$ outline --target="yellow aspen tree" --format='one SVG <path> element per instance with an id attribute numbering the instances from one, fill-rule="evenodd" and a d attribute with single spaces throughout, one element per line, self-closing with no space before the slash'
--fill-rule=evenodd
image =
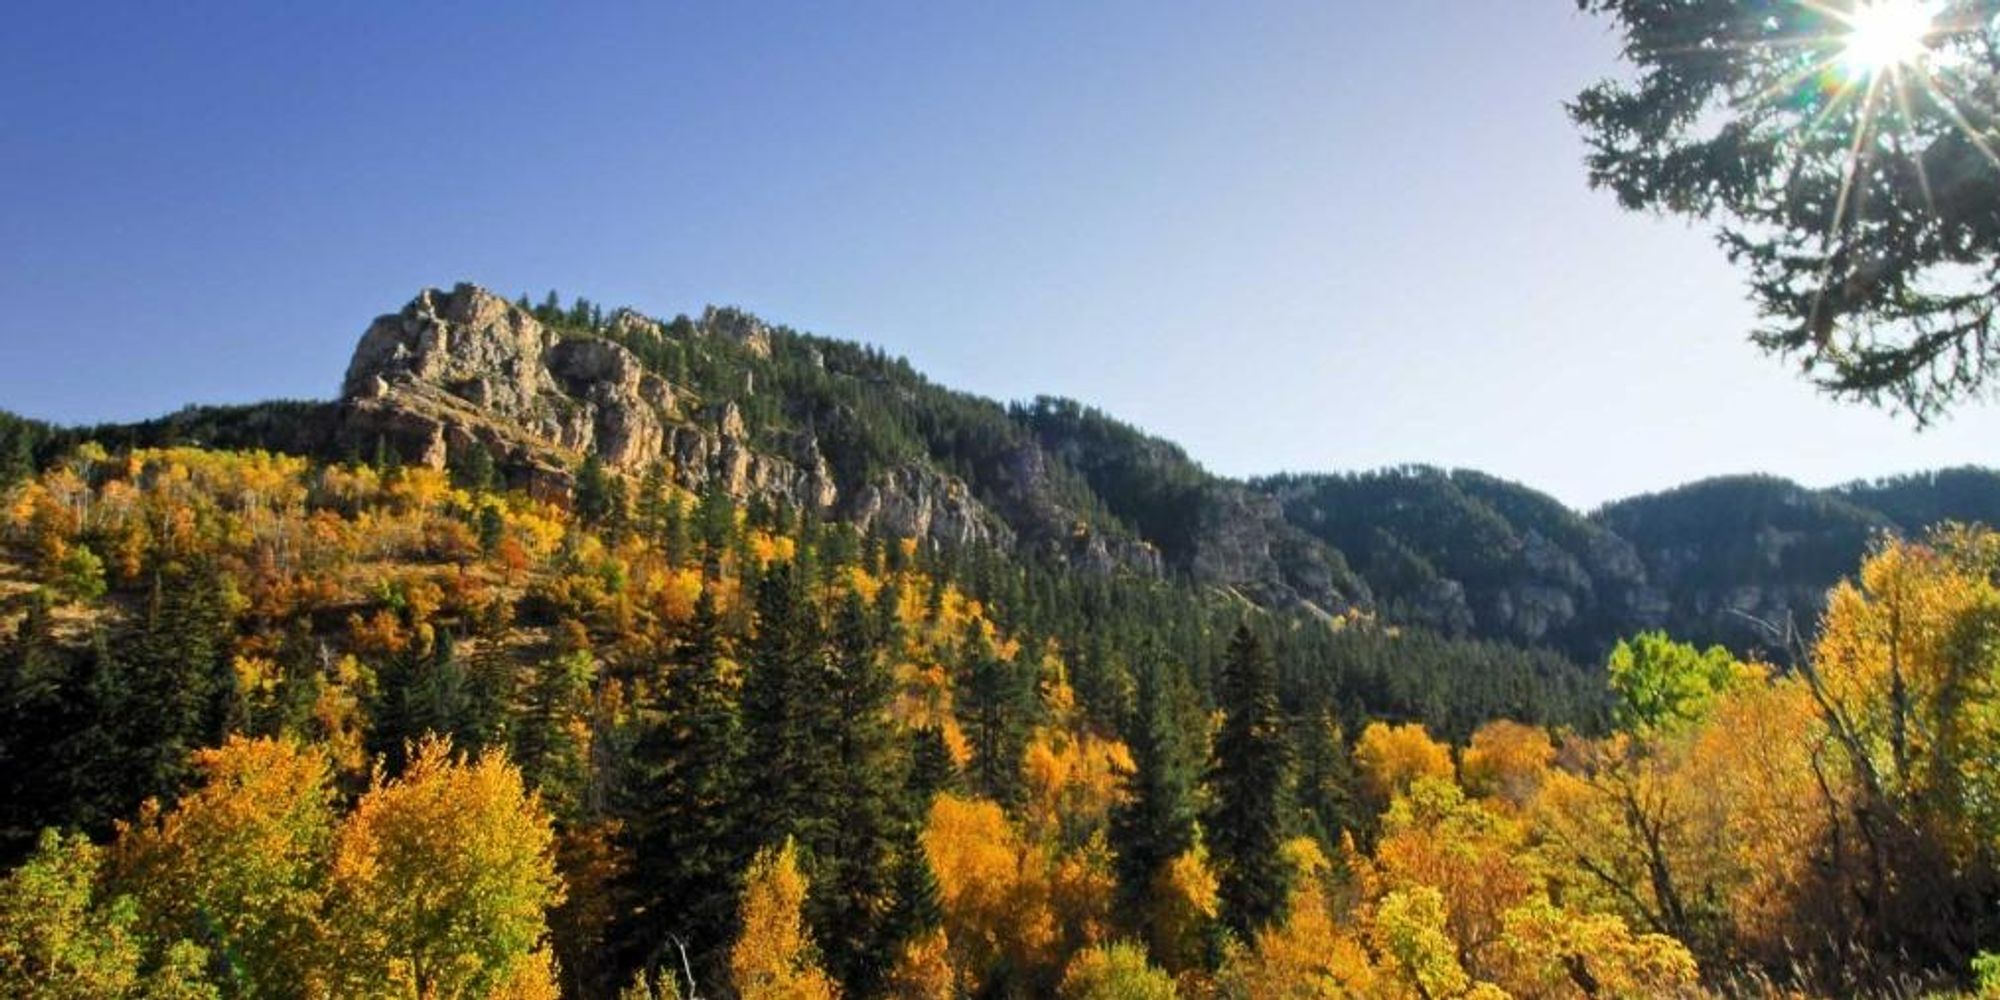
<path id="1" fill-rule="evenodd" d="M 552 972 L 546 951 L 546 912 L 564 897 L 553 859 L 554 835 L 549 818 L 516 769 L 494 750 L 469 760 L 453 756 L 448 740 L 432 737 L 415 746 L 403 775 L 391 780 L 380 773 L 336 834 L 330 873 L 329 934 L 333 942 L 334 992 L 344 996 L 371 997 L 410 992 L 436 997 L 535 996 Z"/>
<path id="2" fill-rule="evenodd" d="M 779 848 L 762 850 L 750 866 L 741 900 L 741 933 L 728 958 L 732 981 L 741 1000 L 831 1000 L 840 994 L 836 984 L 818 967 L 816 949 L 801 917 L 809 886 L 799 867 L 796 844 L 788 837 Z"/>
<path id="3" fill-rule="evenodd" d="M 1420 779 L 1429 778 L 1452 780 L 1455 775 L 1449 748 L 1431 737 L 1421 723 L 1392 724 L 1375 722 L 1366 727 L 1356 742 L 1354 757 L 1365 790 L 1377 808 L 1382 808 Z"/>
<path id="4" fill-rule="evenodd" d="M 333 834 L 331 768 L 323 753 L 282 740 L 232 737 L 223 746 L 194 754 L 200 784 L 168 812 L 149 802 L 137 822 L 123 829 L 113 856 L 114 881 L 138 900 L 146 933 L 157 938 L 205 941 L 230 960 L 235 975 L 253 995 L 279 995 L 319 981 L 325 955 L 320 945 L 324 858 Z"/>

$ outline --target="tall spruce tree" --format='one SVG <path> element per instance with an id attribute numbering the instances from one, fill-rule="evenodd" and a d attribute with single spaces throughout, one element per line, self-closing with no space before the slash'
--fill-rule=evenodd
<path id="1" fill-rule="evenodd" d="M 1330 707 L 1303 715 L 1294 722 L 1293 735 L 1297 764 L 1295 797 L 1305 829 L 1330 852 L 1338 848 L 1343 832 L 1365 832 L 1371 821 L 1357 799 L 1357 780 L 1353 763 L 1337 714 Z"/>
<path id="2" fill-rule="evenodd" d="M 961 677 L 959 705 L 972 754 L 969 778 L 974 791 L 1007 805 L 1017 801 L 1022 791 L 1021 761 L 1029 739 L 1036 703 L 1036 678 L 1030 664 L 1000 658 L 983 636 L 969 632 L 963 646 L 968 666 Z"/>
<path id="3" fill-rule="evenodd" d="M 671 500 L 664 467 L 659 461 L 648 465 L 639 483 L 633 509 L 638 533 L 656 545 L 662 542 L 665 532 L 666 511 Z"/>
<path id="4" fill-rule="evenodd" d="M 578 648 L 532 664 L 521 679 L 514 715 L 514 757 L 524 776 L 538 790 L 555 815 L 566 820 L 575 818 L 588 778 L 587 746 L 579 735 L 589 711 L 589 696 L 599 668 L 590 651 Z"/>
<path id="5" fill-rule="evenodd" d="M 33 845 L 40 828 L 62 819 L 64 800 L 69 797 L 55 750 L 66 735 L 88 720 L 80 717 L 77 692 L 70 691 L 69 668 L 56 644 L 50 605 L 46 595 L 35 593 L 13 639 L 0 652 L 0 867 L 21 858 Z"/>
<path id="6" fill-rule="evenodd" d="M 1127 797 L 1111 813 L 1110 829 L 1123 912 L 1134 915 L 1149 912 L 1151 887 L 1160 871 L 1195 844 L 1197 817 L 1195 794 L 1200 764 L 1189 749 L 1187 733 L 1196 720 L 1182 719 L 1173 683 L 1179 674 L 1156 662 L 1139 671 L 1136 712 L 1126 734 L 1136 771 L 1126 778 Z"/>
<path id="7" fill-rule="evenodd" d="M 1239 625 L 1231 641 L 1221 678 L 1220 697 L 1223 719 L 1215 744 L 1209 782 L 1213 806 L 1207 827 L 1217 867 L 1222 916 L 1228 926 L 1245 940 L 1282 913 L 1288 887 L 1287 868 L 1279 852 L 1286 834 L 1284 797 L 1289 761 L 1287 735 L 1278 695 L 1276 670 L 1262 644 L 1246 623 Z"/>
<path id="8" fill-rule="evenodd" d="M 677 941 L 706 966 L 721 962 L 734 935 L 733 924 L 741 871 L 750 858 L 749 828 L 742 818 L 747 793 L 743 770 L 743 732 L 735 686 L 731 680 L 723 625 L 714 599 L 715 579 L 706 579 L 689 629 L 663 682 L 647 701 L 644 726 L 628 772 L 633 784 L 625 797 L 625 845 L 632 860 L 620 891 L 625 915 L 615 933 L 621 956 L 628 967 L 654 969 L 678 957 Z"/>
<path id="9" fill-rule="evenodd" d="M 774 562 L 759 579 L 756 596 L 755 629 L 746 658 L 742 701 L 746 739 L 746 773 L 759 790 L 748 805 L 759 846 L 792 837 L 811 854 L 827 842 L 834 768 L 824 739 L 832 729 L 831 671 L 816 614 L 790 563 Z"/>
<path id="10" fill-rule="evenodd" d="M 809 911 L 829 969 L 854 995 L 873 995 L 900 948 L 887 919 L 897 894 L 897 862 L 911 819 L 904 810 L 903 782 L 906 762 L 888 714 L 894 686 L 869 609 L 860 596 L 850 590 L 835 613 L 830 644 L 835 674 L 829 700 L 833 711 L 824 716 L 834 725 L 822 750 L 834 759 L 830 840 L 820 848 Z"/>
<path id="11" fill-rule="evenodd" d="M 601 460 L 594 451 L 587 455 L 576 473 L 573 494 L 573 504 L 577 513 L 587 524 L 598 525 L 604 523 L 612 511 L 612 495 L 611 478 L 605 471 Z"/>
<path id="12" fill-rule="evenodd" d="M 184 571 L 171 580 L 156 576 L 143 630 L 119 656 L 124 675 L 116 686 L 124 704 L 108 706 L 121 730 L 118 743 L 129 768 L 127 773 L 133 798 L 175 795 L 188 775 L 191 752 L 221 738 L 223 707 L 234 688 L 234 676 L 226 656 L 231 625 L 221 594 L 221 582 L 213 571 L 204 567 Z"/>

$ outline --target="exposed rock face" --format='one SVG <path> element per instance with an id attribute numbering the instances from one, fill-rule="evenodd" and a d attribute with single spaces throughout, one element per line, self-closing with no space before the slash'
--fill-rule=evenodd
<path id="1" fill-rule="evenodd" d="M 483 445 L 520 480 L 566 489 L 566 468 L 591 451 L 612 468 L 632 473 L 666 457 L 682 485 L 697 489 L 718 476 L 729 492 L 827 508 L 837 499 L 832 480 L 815 451 L 804 466 L 752 451 L 734 408 L 710 416 L 696 412 L 695 401 L 649 371 L 628 350 L 605 338 L 560 336 L 502 297 L 464 283 L 447 292 L 427 289 L 399 313 L 378 318 L 361 338 L 344 381 L 342 436 L 362 448 L 381 438 L 409 459 L 440 468 L 464 450 Z M 623 310 L 611 322 L 629 331 L 643 326 L 657 334 L 659 324 Z"/>
<path id="2" fill-rule="evenodd" d="M 664 424 L 680 414 L 676 394 L 620 346 L 596 339 L 565 340 L 501 297 L 464 283 L 448 293 L 427 289 L 399 313 L 378 318 L 362 336 L 343 384 L 343 437 L 363 448 L 379 437 L 411 460 L 440 467 L 462 452 L 480 445 L 533 482 L 559 470 L 565 455 L 595 450 L 613 468 L 634 469 L 659 457 L 665 442 Z"/>
<path id="3" fill-rule="evenodd" d="M 973 498 L 963 483 L 918 466 L 889 471 L 881 480 L 862 487 L 845 513 L 860 530 L 878 530 L 892 536 L 927 538 L 950 544 L 980 544 L 1011 547 L 1015 540 L 1014 532 Z"/>
<path id="4" fill-rule="evenodd" d="M 777 449 L 757 449 L 735 404 L 711 407 L 652 373 L 625 348 L 607 338 L 562 336 L 503 298 L 466 283 L 448 291 L 425 290 L 400 312 L 375 319 L 360 341 L 346 374 L 336 435 L 346 448 L 366 454 L 379 441 L 395 448 L 405 460 L 441 468 L 475 447 L 484 447 L 513 481 L 543 495 L 566 496 L 575 464 L 592 451 L 610 468 L 632 474 L 660 461 L 679 485 L 695 491 L 716 484 L 733 496 L 819 510 L 895 535 L 951 543 L 1012 544 L 1015 533 L 956 480 L 922 467 L 892 469 L 844 497 L 817 442 L 808 435 Z M 762 357 L 771 351 L 769 331 L 760 321 L 734 310 L 710 308 L 699 326 L 702 335 L 725 338 Z M 664 336 L 661 323 L 622 309 L 609 320 L 615 334 Z"/>
<path id="5" fill-rule="evenodd" d="M 772 350 L 769 329 L 763 321 L 754 316 L 734 308 L 710 306 L 705 309 L 697 327 L 703 334 L 735 342 L 757 357 L 768 358 Z"/>
<path id="6" fill-rule="evenodd" d="M 1327 546 L 1286 522 L 1278 499 L 1229 484 L 1210 489 L 1195 537 L 1190 569 L 1193 577 L 1235 590 L 1257 604 L 1280 606 L 1302 601 L 1326 611 L 1336 611 L 1366 599 L 1366 590 Z"/>

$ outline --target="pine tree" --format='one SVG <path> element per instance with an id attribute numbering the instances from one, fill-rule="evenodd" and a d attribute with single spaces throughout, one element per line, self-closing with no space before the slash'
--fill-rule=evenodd
<path id="1" fill-rule="evenodd" d="M 0 651 L 0 867 L 4 867 L 33 845 L 36 830 L 57 821 L 70 791 L 63 786 L 58 746 L 80 720 L 68 675 L 69 670 L 55 643 L 50 605 L 45 596 L 36 596 L 18 627 L 11 643 Z"/>
<path id="2" fill-rule="evenodd" d="M 143 632 L 127 646 L 121 659 L 124 675 L 117 688 L 125 704 L 107 707 L 122 726 L 118 740 L 129 767 L 127 775 L 133 798 L 173 795 L 187 777 L 190 752 L 221 737 L 222 708 L 233 689 L 234 677 L 226 658 L 230 628 L 216 576 L 206 569 L 186 572 L 170 582 L 157 576 Z"/>
<path id="3" fill-rule="evenodd" d="M 661 463 L 655 462 L 648 465 L 639 483 L 634 510 L 637 531 L 648 540 L 657 545 L 663 542 L 665 534 L 666 511 L 672 499 L 669 493 L 664 468 Z"/>
<path id="4" fill-rule="evenodd" d="M 627 796 L 626 844 L 633 862 L 621 891 L 628 914 L 617 934 L 627 965 L 650 969 L 677 960 L 676 939 L 707 967 L 719 963 L 730 939 L 741 869 L 749 858 L 750 828 L 742 817 L 748 794 L 744 784 L 742 725 L 711 578 L 698 598 L 692 625 L 662 686 L 646 705 L 647 722 L 634 751 L 630 772 L 634 785 Z"/>
<path id="5" fill-rule="evenodd" d="M 612 513 L 612 495 L 610 481 L 597 454 L 593 452 L 586 456 L 575 477 L 573 493 L 573 502 L 576 512 L 587 524 L 601 525 Z"/>
<path id="6" fill-rule="evenodd" d="M 746 737 L 747 772 L 761 789 L 750 804 L 754 828 L 762 840 L 792 836 L 811 853 L 828 840 L 826 827 L 831 821 L 832 768 L 824 741 L 829 732 L 831 674 L 816 615 L 791 564 L 773 563 L 757 583 L 754 635 L 746 658 L 742 703 Z"/>
<path id="7" fill-rule="evenodd" d="M 908 737 L 910 744 L 910 765 L 906 788 L 911 815 L 920 817 L 925 814 L 936 795 L 958 790 L 960 783 L 958 768 L 951 754 L 942 729 L 936 726 L 926 726 L 911 730 Z"/>
<path id="8" fill-rule="evenodd" d="M 492 666 L 473 665 L 458 655 L 453 632 L 441 628 L 428 651 L 416 647 L 388 659 L 379 669 L 371 750 L 386 756 L 395 770 L 405 761 L 407 746 L 428 734 L 451 736 L 454 745 L 472 753 L 499 739 L 512 682 Z"/>
<path id="9" fill-rule="evenodd" d="M 663 555 L 669 565 L 678 566 L 685 564 L 692 556 L 692 545 L 688 528 L 688 517 L 685 503 L 679 495 L 672 495 L 665 501 L 658 533 L 658 541 Z"/>
<path id="10" fill-rule="evenodd" d="M 832 757 L 834 783 L 828 841 L 816 849 L 817 887 L 808 907 L 830 971 L 854 995 L 872 995 L 899 949 L 900 939 L 888 939 L 886 917 L 896 898 L 895 869 L 900 835 L 913 824 L 902 811 L 903 761 L 888 712 L 894 689 L 893 679 L 882 657 L 868 609 L 859 595 L 850 590 L 834 618 L 831 647 L 836 672 L 828 700 L 832 711 L 824 715 L 832 730 L 823 737 L 823 750 Z"/>
<path id="11" fill-rule="evenodd" d="M 1136 770 L 1127 778 L 1127 798 L 1113 810 L 1110 821 L 1111 842 L 1116 852 L 1120 897 L 1126 914 L 1148 913 L 1152 886 L 1159 872 L 1194 845 L 1196 834 L 1195 789 L 1199 767 L 1187 745 L 1187 730 L 1194 721 L 1181 719 L 1168 668 L 1154 663 L 1140 673 L 1136 712 L 1127 737 Z"/>
<path id="12" fill-rule="evenodd" d="M 16 427 L 7 432 L 4 439 L 0 439 L 0 490 L 33 476 L 35 470 L 33 443 L 28 428 Z"/>
<path id="13" fill-rule="evenodd" d="M 1021 761 L 1029 739 L 1036 700 L 1034 672 L 1026 665 L 998 657 L 982 637 L 970 636 L 965 646 L 970 668 L 960 689 L 960 707 L 972 753 L 969 778 L 973 791 L 1007 805 L 1018 801 L 1022 786 Z"/>
<path id="14" fill-rule="evenodd" d="M 453 454 L 452 473 L 455 484 L 464 489 L 484 491 L 493 489 L 498 480 L 498 471 L 492 455 L 483 444 L 475 442 L 469 450 Z"/>
<path id="15" fill-rule="evenodd" d="M 942 896 L 934 873 L 920 841 L 918 824 L 911 822 L 899 840 L 893 861 L 894 897 L 892 907 L 885 916 L 879 941 L 891 950 L 876 957 L 878 961 L 888 964 L 904 945 L 939 927 L 943 917 Z"/>
<path id="16" fill-rule="evenodd" d="M 735 511 L 732 501 L 719 484 L 711 484 L 701 497 L 697 514 L 698 527 L 704 560 L 718 563 L 733 547 L 733 541 L 736 536 Z"/>
<path id="17" fill-rule="evenodd" d="M 604 508 L 600 521 L 601 527 L 606 543 L 615 548 L 621 544 L 629 528 L 629 492 L 626 482 L 621 476 L 607 476 L 605 491 Z"/>
<path id="18" fill-rule="evenodd" d="M 540 792 L 554 814 L 561 819 L 573 818 L 588 776 L 588 750 L 583 736 L 589 696 L 598 665 L 588 650 L 574 649 L 531 666 L 515 714 L 514 757 L 525 779 Z"/>
<path id="19" fill-rule="evenodd" d="M 1308 831 L 1329 851 L 1337 849 L 1343 832 L 1362 830 L 1370 820 L 1356 798 L 1357 778 L 1338 717 L 1331 709 L 1323 709 L 1295 720 L 1293 740 L 1298 764 L 1296 796 L 1302 819 Z"/>
<path id="20" fill-rule="evenodd" d="M 1214 805 L 1207 826 L 1218 870 L 1222 917 L 1245 940 L 1280 914 L 1287 894 L 1287 869 L 1280 853 L 1285 834 L 1283 795 L 1289 763 L 1285 729 L 1278 697 L 1275 667 L 1258 639 L 1244 623 L 1232 638 L 1221 678 L 1222 724 L 1215 743 L 1209 783 Z"/>
<path id="21" fill-rule="evenodd" d="M 477 517 L 477 533 L 482 552 L 490 557 L 497 552 L 500 544 L 504 540 L 506 528 L 505 516 L 497 504 L 487 503 L 480 507 Z"/>

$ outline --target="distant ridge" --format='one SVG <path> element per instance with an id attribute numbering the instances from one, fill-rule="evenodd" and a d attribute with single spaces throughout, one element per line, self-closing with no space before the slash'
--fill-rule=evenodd
<path id="1" fill-rule="evenodd" d="M 451 467 L 482 451 L 517 487 L 564 496 L 584 455 L 634 475 L 656 463 L 691 490 L 715 484 L 742 499 L 797 508 L 940 546 L 985 546 L 1094 571 L 1178 577 L 1270 608 L 1368 609 L 1395 623 L 1596 657 L 1618 636 L 1651 627 L 1748 651 L 1772 646 L 1771 625 L 1811 626 L 1823 594 L 1882 532 L 1914 534 L 1941 520 L 2000 522 L 2000 472 L 1973 466 L 1816 490 L 1770 476 L 1724 476 L 1579 512 L 1532 488 L 1473 471 L 1411 466 L 1348 474 L 1289 474 L 1241 482 L 1209 473 L 1177 446 L 1074 401 L 1046 397 L 1009 405 L 942 387 L 875 348 L 800 333 L 729 307 L 661 321 L 628 309 L 525 304 L 465 283 L 421 292 L 400 310 L 374 319 L 360 338 L 337 399 L 189 408 L 151 421 L 74 429 L 0 416 L 0 458 L 17 470 L 91 437 L 109 446 L 191 444 L 355 459 L 387 447 L 404 461 Z"/>

